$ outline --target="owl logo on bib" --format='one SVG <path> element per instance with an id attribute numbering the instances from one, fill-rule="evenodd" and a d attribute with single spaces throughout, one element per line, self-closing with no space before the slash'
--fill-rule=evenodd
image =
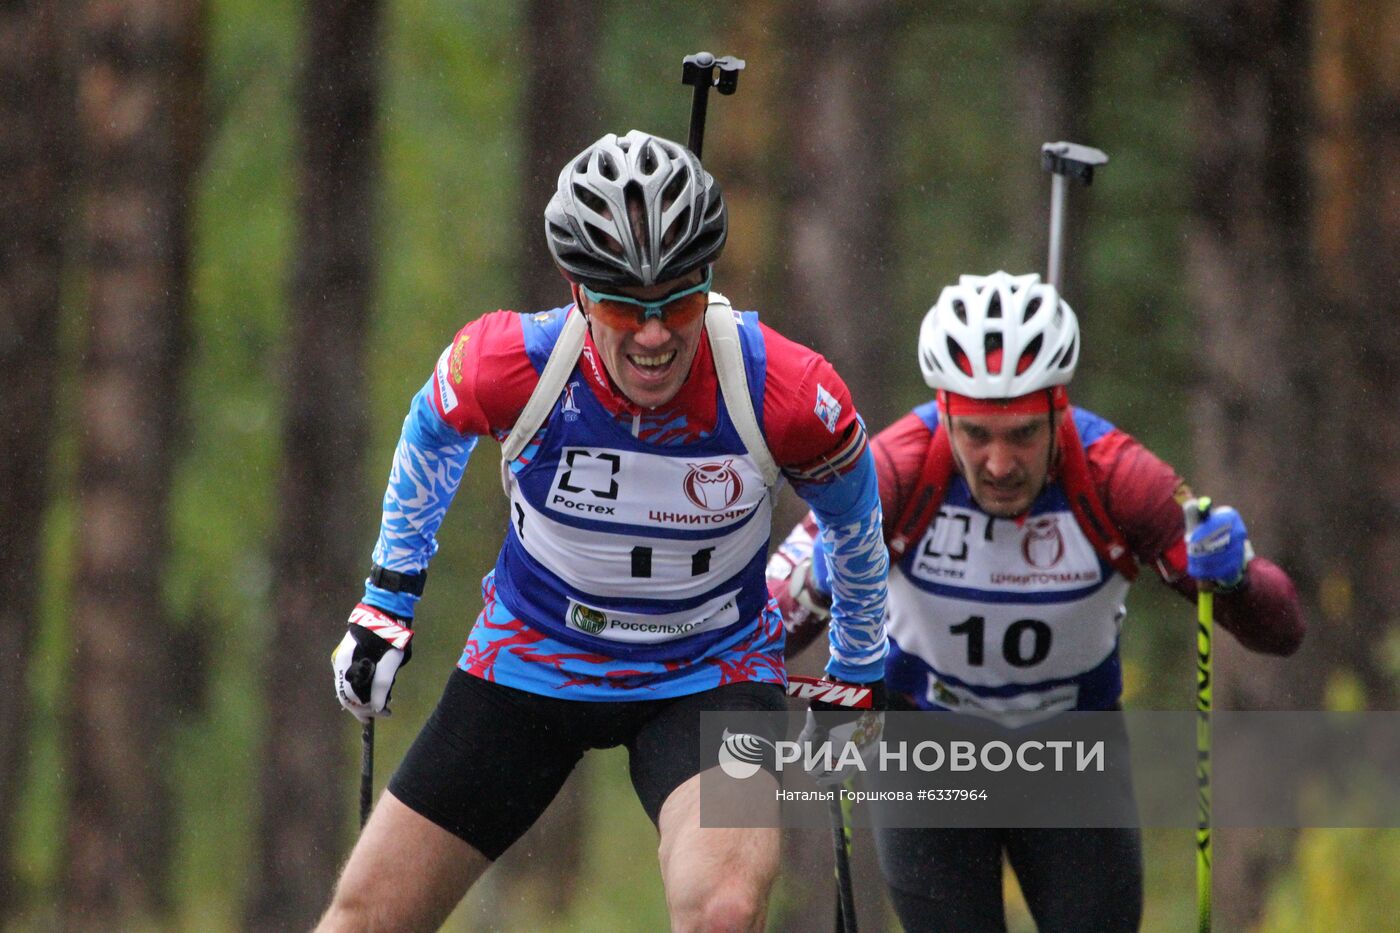
<path id="1" fill-rule="evenodd" d="M 1054 516 L 1043 516 L 1026 522 L 1021 551 L 1028 564 L 1039 569 L 1049 569 L 1059 563 L 1065 554 L 1065 543 L 1058 526 L 1058 519 Z"/>
<path id="2" fill-rule="evenodd" d="M 743 493 L 743 483 L 731 459 L 720 462 L 690 464 L 688 472 L 683 482 L 683 489 L 688 500 L 698 508 L 714 512 L 722 511 L 735 503 Z"/>

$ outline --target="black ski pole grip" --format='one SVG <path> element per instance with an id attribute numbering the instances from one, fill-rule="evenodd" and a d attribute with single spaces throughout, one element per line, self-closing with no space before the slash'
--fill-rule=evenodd
<path id="1" fill-rule="evenodd" d="M 354 692 L 366 703 L 370 702 L 375 666 L 375 662 L 366 657 L 362 657 L 353 664 L 346 675 L 346 679 Z"/>
<path id="2" fill-rule="evenodd" d="M 1212 499 L 1208 496 L 1202 496 L 1185 503 L 1185 515 L 1186 531 L 1188 535 L 1203 523 L 1209 519 L 1212 511 Z"/>

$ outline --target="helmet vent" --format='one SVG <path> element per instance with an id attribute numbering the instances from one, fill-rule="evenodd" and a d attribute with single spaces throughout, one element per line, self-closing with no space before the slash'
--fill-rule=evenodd
<path id="1" fill-rule="evenodd" d="M 1026 306 L 1023 318 L 1028 319 L 1034 316 L 1042 304 L 1042 297 L 1038 295 L 1030 299 Z"/>
<path id="2" fill-rule="evenodd" d="M 994 293 L 988 306 L 987 315 L 988 318 L 999 318 L 1003 317 L 1001 300 L 999 292 Z"/>
<path id="3" fill-rule="evenodd" d="M 616 181 L 619 176 L 619 171 L 617 166 L 609 154 L 600 152 L 598 160 L 598 165 L 599 173 L 606 179 L 610 181 Z"/>
<path id="4" fill-rule="evenodd" d="M 991 332 L 986 334 L 983 341 L 984 347 L 984 359 L 986 368 L 989 373 L 1000 373 L 1002 369 L 1002 358 L 1003 340 L 1000 332 Z"/>
<path id="5" fill-rule="evenodd" d="M 678 173 L 667 183 L 661 194 L 661 205 L 663 213 L 671 207 L 681 195 L 686 185 L 687 179 L 684 174 Z"/>
<path id="6" fill-rule="evenodd" d="M 961 371 L 965 374 L 971 376 L 972 374 L 972 368 L 967 356 L 959 345 L 950 336 L 946 338 L 948 356 L 955 361 Z"/>
<path id="7" fill-rule="evenodd" d="M 573 187 L 573 192 L 576 199 L 585 205 L 591 210 L 607 219 L 611 219 L 611 212 L 605 200 L 595 193 L 576 183 Z"/>
<path id="8" fill-rule="evenodd" d="M 1044 341 L 1042 335 L 1036 335 L 1023 352 L 1017 365 L 1017 373 L 1023 372 L 1033 364 L 1038 356 L 1043 346 Z"/>
<path id="9" fill-rule="evenodd" d="M 577 244 L 577 240 L 572 232 L 566 228 L 553 222 L 548 222 L 548 229 L 549 236 L 571 245 Z"/>
<path id="10" fill-rule="evenodd" d="M 628 183 L 624 188 L 624 197 L 635 242 L 641 244 L 650 243 L 645 197 L 641 185 L 634 181 Z"/>
<path id="11" fill-rule="evenodd" d="M 952 309 L 955 315 L 962 324 L 967 324 L 967 308 L 965 302 L 961 299 L 955 299 L 952 304 Z"/>
<path id="12" fill-rule="evenodd" d="M 981 340 L 983 366 L 987 368 L 988 373 L 1001 373 L 1001 333 L 997 331 L 985 334 Z"/>
<path id="13" fill-rule="evenodd" d="M 655 172 L 658 168 L 659 164 L 654 147 L 649 143 L 643 143 L 638 164 L 642 171 L 649 175 Z"/>
<path id="14" fill-rule="evenodd" d="M 593 241 L 599 245 L 610 254 L 614 256 L 622 256 L 624 251 L 621 243 L 610 233 L 594 224 L 588 223 L 587 228 L 592 234 Z"/>
<path id="15" fill-rule="evenodd" d="M 668 229 L 664 232 L 662 240 L 662 249 L 669 249 L 689 226 L 690 209 L 688 205 L 678 214 Z"/>

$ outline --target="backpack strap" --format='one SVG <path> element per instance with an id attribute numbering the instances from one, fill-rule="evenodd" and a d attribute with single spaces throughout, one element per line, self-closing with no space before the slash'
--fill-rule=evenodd
<path id="1" fill-rule="evenodd" d="M 1067 416 L 1061 422 L 1058 438 L 1061 450 L 1059 478 L 1078 523 L 1098 553 L 1128 581 L 1134 581 L 1138 572 L 1137 564 L 1121 533 L 1109 516 L 1090 477 L 1085 451 L 1072 416 Z"/>
<path id="2" fill-rule="evenodd" d="M 568 316 L 537 383 L 525 406 L 502 445 L 502 484 L 509 496 L 509 462 L 518 457 L 548 415 L 578 360 L 583 347 L 586 325 L 584 315 L 575 308 Z"/>
<path id="3" fill-rule="evenodd" d="M 888 527 L 891 532 L 887 545 L 894 559 L 902 558 L 910 543 L 919 540 L 932 522 L 945 496 L 954 471 L 954 462 L 947 434 L 940 426 L 935 428 L 928 444 L 925 457 L 914 491 L 900 513 Z"/>
<path id="4" fill-rule="evenodd" d="M 705 320 L 722 395 L 737 432 L 762 473 L 765 483 L 771 490 L 778 481 L 779 471 L 759 427 L 748 385 L 737 324 L 728 298 L 717 292 L 711 292 Z M 582 352 L 586 327 L 585 316 L 575 308 L 568 316 L 537 383 L 520 415 L 502 445 L 502 483 L 509 495 L 509 462 L 517 458 L 540 427 L 558 399 Z"/>
<path id="5" fill-rule="evenodd" d="M 711 292 L 709 305 L 706 312 L 706 325 L 722 395 L 732 421 L 749 454 L 756 461 L 766 486 L 772 489 L 778 482 L 780 471 L 772 456 L 758 423 L 747 378 L 738 328 L 730 303 L 722 294 Z"/>
<path id="6" fill-rule="evenodd" d="M 1061 453 L 1058 475 L 1076 520 L 1097 553 L 1128 581 L 1133 581 L 1138 573 L 1137 564 L 1121 533 L 1109 516 L 1090 477 L 1083 445 L 1071 414 L 1067 412 L 1060 425 L 1057 438 Z M 941 422 L 933 431 L 914 494 L 892 524 L 888 547 L 894 559 L 901 559 L 910 543 L 918 541 L 928 529 L 944 499 L 955 469 L 951 445 Z"/>

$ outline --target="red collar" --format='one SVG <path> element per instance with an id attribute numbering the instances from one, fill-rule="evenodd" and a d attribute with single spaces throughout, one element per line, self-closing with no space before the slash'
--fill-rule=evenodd
<path id="1" fill-rule="evenodd" d="M 653 410 L 642 408 L 622 394 L 606 371 L 589 329 L 586 334 L 579 366 L 595 396 L 609 412 L 617 416 L 640 416 L 648 420 L 667 420 L 683 415 L 693 427 L 703 431 L 711 431 L 717 419 L 718 381 L 707 333 L 703 330 L 690 371 L 675 398 L 662 409 Z"/>

